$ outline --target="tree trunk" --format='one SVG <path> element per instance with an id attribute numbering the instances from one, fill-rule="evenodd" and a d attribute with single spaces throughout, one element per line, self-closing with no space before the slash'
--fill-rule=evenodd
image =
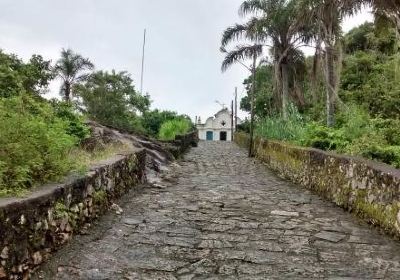
<path id="1" fill-rule="evenodd" d="M 318 69 L 320 57 L 321 44 L 320 40 L 318 40 L 315 53 L 313 60 L 313 64 L 311 78 L 311 89 L 312 99 L 313 105 L 317 104 L 319 100 L 319 97 L 317 92 L 318 82 L 318 77 L 317 72 L 318 74 Z"/>
<path id="2" fill-rule="evenodd" d="M 334 126 L 335 122 L 335 111 L 336 89 L 336 83 L 335 60 L 335 49 L 331 46 L 327 46 L 326 49 L 326 68 L 327 74 L 326 72 L 327 88 L 327 97 L 326 101 L 327 113 L 327 126 L 330 127 Z"/>
<path id="3" fill-rule="evenodd" d="M 251 101 L 250 99 L 251 105 L 251 110 L 250 115 L 251 113 L 250 122 L 250 134 L 249 153 L 248 157 L 253 157 L 254 129 L 254 110 L 255 104 L 256 82 L 256 67 L 257 57 L 254 53 L 253 61 L 252 76 L 252 84 Z"/>
<path id="4" fill-rule="evenodd" d="M 65 82 L 64 84 L 65 90 L 64 88 L 65 92 L 65 101 L 69 103 L 71 100 L 70 101 L 71 91 L 71 84 L 69 82 Z"/>
<path id="5" fill-rule="evenodd" d="M 279 62 L 279 57 L 277 56 L 275 56 L 274 64 L 275 88 L 274 92 L 275 96 L 276 107 L 275 109 L 281 110 L 282 106 L 282 102 L 281 98 L 282 94 L 282 90 L 281 77 L 282 79 L 281 70 L 281 66 Z"/>
<path id="6" fill-rule="evenodd" d="M 281 64 L 282 74 L 282 115 L 284 120 L 287 120 L 288 116 L 288 112 L 289 86 L 289 71 L 288 66 L 286 62 L 284 62 Z"/>

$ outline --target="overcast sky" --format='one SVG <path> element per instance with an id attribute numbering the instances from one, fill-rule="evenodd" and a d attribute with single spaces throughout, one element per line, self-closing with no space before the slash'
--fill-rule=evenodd
<path id="1" fill-rule="evenodd" d="M 242 80 L 249 74 L 242 66 L 234 66 L 225 73 L 221 74 L 220 67 L 223 56 L 219 51 L 221 33 L 227 26 L 240 21 L 237 11 L 243 0 L 80 0 L 0 0 L 0 48 L 8 52 L 15 53 L 25 60 L 35 53 L 43 55 L 46 59 L 57 60 L 61 48 L 70 48 L 95 62 L 97 70 L 125 70 L 131 73 L 138 90 L 140 81 L 141 55 L 143 29 L 147 28 L 147 39 L 144 90 L 150 94 L 153 101 L 152 107 L 177 111 L 192 116 L 200 115 L 203 120 L 221 108 L 214 100 L 228 104 L 232 98 L 235 86 L 239 87 L 239 94 L 243 94 Z M 344 27 L 345 31 L 372 18 L 369 13 L 364 12 L 355 18 L 346 20 Z M 50 96 L 58 96 L 58 84 L 52 84 Z"/>

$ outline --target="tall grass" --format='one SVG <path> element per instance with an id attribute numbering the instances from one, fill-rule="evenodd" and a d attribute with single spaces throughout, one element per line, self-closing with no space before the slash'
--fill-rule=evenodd
<path id="1" fill-rule="evenodd" d="M 266 117 L 263 119 L 257 122 L 255 130 L 256 135 L 264 138 L 278 140 L 294 142 L 298 142 L 302 137 L 305 131 L 305 123 L 303 118 L 297 110 L 294 105 L 290 106 L 289 107 L 287 120 L 285 120 L 279 115 Z"/>
<path id="2" fill-rule="evenodd" d="M 188 120 L 184 119 L 174 119 L 163 123 L 160 129 L 158 137 L 161 140 L 174 140 L 176 135 L 184 134 L 188 132 L 190 130 L 191 126 L 190 122 Z"/>

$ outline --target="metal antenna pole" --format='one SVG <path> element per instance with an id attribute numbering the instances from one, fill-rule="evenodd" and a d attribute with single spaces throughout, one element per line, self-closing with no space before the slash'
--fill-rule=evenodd
<path id="1" fill-rule="evenodd" d="M 146 36 L 146 29 L 144 29 L 143 46 L 142 54 L 142 58 L 141 75 L 141 82 L 140 93 L 143 93 L 143 85 L 144 73 L 144 69 L 145 53 Z"/>
<path id="2" fill-rule="evenodd" d="M 238 119 L 237 108 L 238 110 L 237 105 L 238 105 L 237 102 L 237 87 L 235 87 L 235 131 L 237 131 Z"/>
<path id="3" fill-rule="evenodd" d="M 254 134 L 254 114 L 256 87 L 256 68 L 257 56 L 255 53 L 253 56 L 252 81 L 252 85 L 251 98 L 251 109 L 250 128 L 250 135 L 249 154 L 249 158 L 253 157 Z"/>
<path id="4" fill-rule="evenodd" d="M 234 115 L 235 117 L 234 112 L 234 102 L 232 99 L 231 104 L 231 141 L 235 140 L 234 139 Z"/>

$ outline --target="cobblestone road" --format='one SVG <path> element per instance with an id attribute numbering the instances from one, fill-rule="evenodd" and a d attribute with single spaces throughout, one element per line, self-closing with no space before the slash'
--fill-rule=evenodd
<path id="1" fill-rule="evenodd" d="M 378 233 L 349 214 L 303 189 L 280 179 L 258 162 L 246 158 L 246 152 L 233 144 L 203 142 L 195 148 L 178 165 L 172 166 L 170 171 L 159 185 L 151 187 L 145 186 L 135 193 L 128 194 L 119 204 L 125 211 L 119 216 L 112 212 L 99 220 L 87 236 L 79 236 L 66 247 L 54 255 L 38 275 L 44 279 L 316 279 L 400 279 L 400 243 Z"/>

